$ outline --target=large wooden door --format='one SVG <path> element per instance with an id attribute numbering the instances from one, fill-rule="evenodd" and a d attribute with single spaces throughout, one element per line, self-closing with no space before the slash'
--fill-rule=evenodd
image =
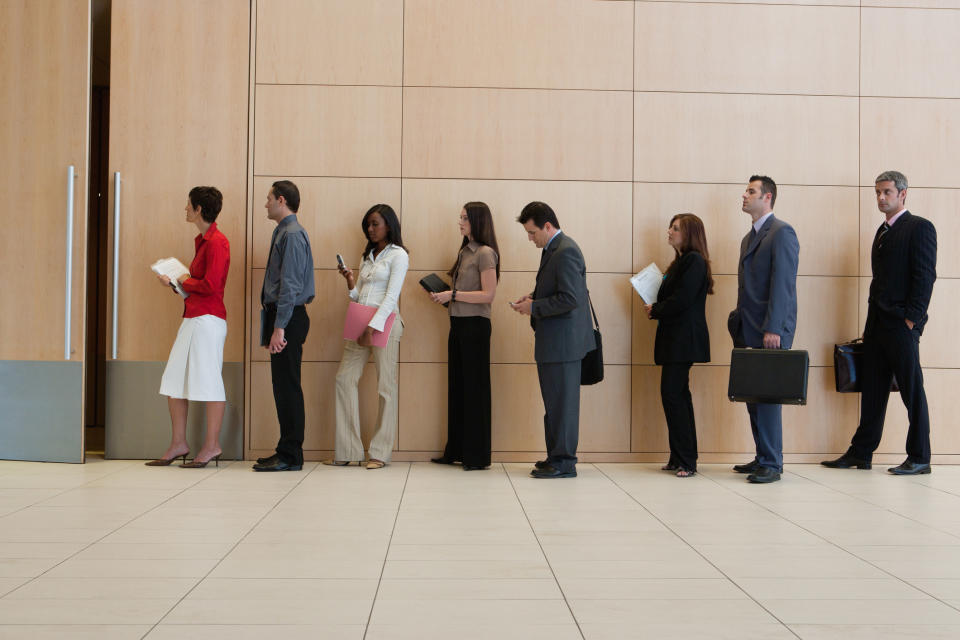
<path id="1" fill-rule="evenodd" d="M 89 68 L 90 13 L 88 0 L 5 0 L 0 7 L 0 144 L 3 151 L 0 184 L 5 203 L 1 210 L 4 232 L 0 236 L 0 269 L 3 273 L 3 309 L 0 313 L 0 458 L 66 462 L 83 462 L 83 412 L 85 285 L 87 209 L 86 193 L 90 89 Z"/>
<path id="2" fill-rule="evenodd" d="M 231 243 L 231 262 L 226 291 L 228 333 L 224 356 L 224 372 L 228 405 L 222 440 L 225 457 L 240 456 L 242 443 L 244 265 L 246 261 L 246 182 L 248 111 L 250 6 L 248 0 L 112 0 L 109 167 L 111 172 L 106 401 L 106 456 L 134 458 L 156 457 L 164 450 L 171 436 L 165 398 L 158 394 L 160 378 L 182 317 L 183 301 L 159 285 L 149 266 L 158 259 L 173 256 L 188 264 L 193 258 L 196 227 L 185 222 L 183 209 L 190 189 L 198 185 L 214 185 L 224 193 L 224 206 L 216 223 Z M 191 441 L 199 436 L 203 412 L 191 410 Z"/>

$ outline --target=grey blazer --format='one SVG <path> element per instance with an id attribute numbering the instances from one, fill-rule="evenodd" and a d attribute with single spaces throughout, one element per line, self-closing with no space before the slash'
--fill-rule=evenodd
<path id="1" fill-rule="evenodd" d="M 595 347 L 593 327 L 589 306 L 586 279 L 585 261 L 579 247 L 573 239 L 563 233 L 553 239 L 545 252 L 536 278 L 531 315 L 531 325 L 535 332 L 535 360 L 539 363 L 566 362 L 580 360 Z"/>
<path id="2" fill-rule="evenodd" d="M 772 215 L 767 220 L 753 239 L 749 233 L 742 239 L 738 272 L 738 293 L 737 308 L 729 315 L 728 328 L 736 345 L 738 332 L 742 331 L 746 346 L 757 347 L 762 345 L 763 333 L 768 332 L 778 334 L 781 339 L 781 348 L 791 349 L 797 321 L 797 300 L 796 283 L 798 267 L 799 245 L 795 231 L 790 225 Z"/>

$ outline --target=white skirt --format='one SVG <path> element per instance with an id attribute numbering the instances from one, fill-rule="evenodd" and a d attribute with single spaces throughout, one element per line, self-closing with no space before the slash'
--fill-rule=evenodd
<path id="1" fill-rule="evenodd" d="M 225 401 L 225 390 L 222 377 L 223 351 L 227 330 L 226 321 L 216 316 L 208 314 L 202 316 L 183 319 L 161 380 L 160 394 L 175 398 L 197 401 Z"/>

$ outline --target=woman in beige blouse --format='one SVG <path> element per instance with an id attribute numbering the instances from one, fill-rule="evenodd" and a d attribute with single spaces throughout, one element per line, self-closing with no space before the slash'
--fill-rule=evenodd
<path id="1" fill-rule="evenodd" d="M 463 239 L 456 262 L 448 273 L 452 278 L 452 290 L 428 294 L 438 304 L 449 303 L 450 329 L 448 340 L 448 439 L 443 456 L 431 459 L 434 463 L 450 465 L 460 461 L 465 471 L 489 468 L 491 455 L 490 314 L 500 272 L 499 253 L 492 217 L 488 206 L 482 202 L 468 202 L 460 212 L 459 226 Z"/>

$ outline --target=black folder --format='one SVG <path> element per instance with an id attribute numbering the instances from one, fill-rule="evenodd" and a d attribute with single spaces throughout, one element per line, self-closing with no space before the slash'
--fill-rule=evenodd
<path id="1" fill-rule="evenodd" d="M 808 352 L 804 350 L 766 349 L 742 349 L 734 348 L 731 354 L 730 374 L 728 388 L 728 396 L 731 401 L 758 403 L 806 405 L 809 359 Z"/>
<path id="2" fill-rule="evenodd" d="M 433 293 L 439 293 L 445 291 L 450 290 L 450 286 L 434 273 L 432 273 L 419 280 L 419 284 L 428 292 Z M 450 303 L 444 303 L 443 306 L 447 307 Z"/>

